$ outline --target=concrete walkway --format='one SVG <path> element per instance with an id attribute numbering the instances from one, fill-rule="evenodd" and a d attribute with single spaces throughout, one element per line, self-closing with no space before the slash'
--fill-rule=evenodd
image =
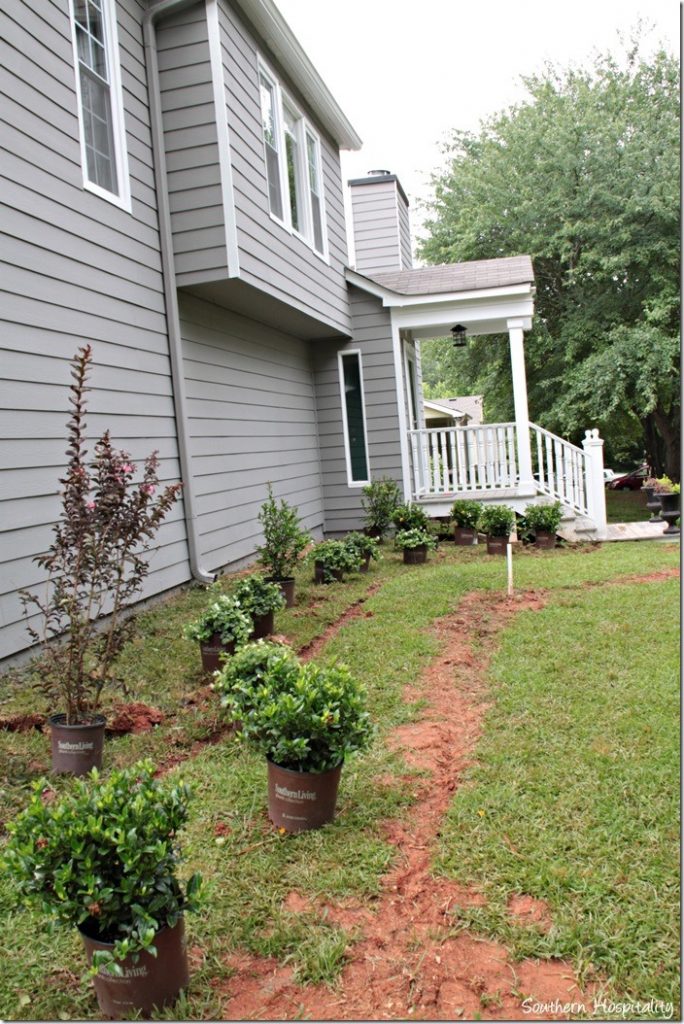
<path id="1" fill-rule="evenodd" d="M 604 542 L 619 541 L 660 540 L 676 542 L 680 539 L 680 534 L 664 536 L 665 522 L 654 523 L 646 522 L 631 522 L 629 523 L 609 523 L 607 527 L 607 535 Z"/>

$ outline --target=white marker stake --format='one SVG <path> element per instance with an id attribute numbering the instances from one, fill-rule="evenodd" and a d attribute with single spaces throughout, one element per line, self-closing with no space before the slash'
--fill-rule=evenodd
<path id="1" fill-rule="evenodd" d="M 513 571 L 512 548 L 511 544 L 507 542 L 506 558 L 507 556 L 507 593 L 509 597 L 513 597 Z"/>

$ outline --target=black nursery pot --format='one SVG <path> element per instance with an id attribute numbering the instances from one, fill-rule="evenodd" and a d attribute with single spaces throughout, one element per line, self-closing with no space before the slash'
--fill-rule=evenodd
<path id="1" fill-rule="evenodd" d="M 454 540 L 457 545 L 462 546 L 470 546 L 478 544 L 478 533 L 476 529 L 469 527 L 464 527 L 456 525 L 454 528 Z"/>
<path id="2" fill-rule="evenodd" d="M 208 641 L 200 641 L 200 650 L 203 670 L 207 673 L 212 673 L 221 669 L 222 665 L 222 655 L 230 655 L 234 653 L 235 649 L 235 641 L 228 644 L 223 643 L 219 634 L 214 634 Z"/>
<path id="3" fill-rule="evenodd" d="M 554 549 L 556 544 L 556 535 L 554 532 L 537 530 L 535 534 L 535 547 L 542 549 Z"/>
<path id="4" fill-rule="evenodd" d="M 403 553 L 403 558 L 404 564 L 409 564 L 413 565 L 426 563 L 428 550 L 427 545 L 421 545 L 413 549 L 404 548 Z"/>
<path id="5" fill-rule="evenodd" d="M 342 765 L 321 773 L 308 773 L 287 769 L 267 759 L 268 775 L 268 812 L 270 820 L 277 826 L 293 833 L 319 828 L 333 820 L 335 815 L 337 795 Z"/>
<path id="6" fill-rule="evenodd" d="M 282 578 L 268 577 L 266 581 L 275 583 L 279 586 L 286 603 L 286 607 L 293 607 L 295 604 L 295 577 L 290 577 Z"/>
<path id="7" fill-rule="evenodd" d="M 326 573 L 323 562 L 316 560 L 314 563 L 314 582 L 318 584 L 325 584 L 332 581 L 327 576 L 332 576 L 335 581 L 342 582 L 344 578 L 343 570 L 339 569 L 330 569 L 326 575 Z"/>
<path id="8" fill-rule="evenodd" d="M 274 612 L 272 611 L 264 615 L 253 617 L 253 627 L 251 639 L 256 640 L 267 636 L 273 633 L 274 625 Z"/>
<path id="9" fill-rule="evenodd" d="M 131 956 L 121 961 L 122 976 L 110 974 L 106 967 L 101 967 L 93 981 L 99 1007 L 105 1016 L 114 1020 L 126 1019 L 132 1012 L 139 1012 L 148 1018 L 155 1008 L 159 1009 L 173 1004 L 180 993 L 189 984 L 189 976 L 183 917 L 171 928 L 164 928 L 155 935 L 154 944 L 157 951 L 156 957 L 144 951 L 139 954 L 136 960 Z M 113 943 L 103 942 L 98 938 L 94 920 L 90 919 L 79 928 L 89 965 L 95 951 L 113 950 Z"/>
<path id="10" fill-rule="evenodd" d="M 506 555 L 507 546 L 510 538 L 506 537 L 495 536 L 487 535 L 487 553 L 497 555 Z"/>
<path id="11" fill-rule="evenodd" d="M 101 769 L 106 719 L 101 715 L 94 715 L 90 723 L 67 725 L 65 714 L 56 714 L 49 717 L 48 721 L 51 730 L 52 770 L 54 774 L 71 774 L 75 776 L 85 775 L 93 768 Z"/>

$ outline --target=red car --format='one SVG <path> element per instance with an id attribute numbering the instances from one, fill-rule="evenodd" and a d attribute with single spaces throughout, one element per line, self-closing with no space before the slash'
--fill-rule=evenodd
<path id="1" fill-rule="evenodd" d="M 612 480 L 607 485 L 609 489 L 618 490 L 626 489 L 633 490 L 640 490 L 648 474 L 647 468 L 643 466 L 627 474 L 619 476 Z"/>

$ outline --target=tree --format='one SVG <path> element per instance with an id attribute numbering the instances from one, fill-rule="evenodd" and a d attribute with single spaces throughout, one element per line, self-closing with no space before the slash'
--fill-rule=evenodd
<path id="1" fill-rule="evenodd" d="M 582 427 L 598 425 L 614 452 L 636 443 L 656 471 L 679 479 L 679 79 L 677 60 L 662 50 L 647 60 L 641 57 L 637 38 L 621 62 L 609 54 L 599 56 L 590 70 L 544 68 L 543 74 L 524 79 L 529 98 L 484 122 L 477 133 L 455 131 L 446 147 L 447 167 L 433 176 L 434 195 L 421 256 L 430 264 L 529 254 L 533 257 L 536 281 L 536 316 L 533 330 L 525 337 L 531 417 L 550 429 L 579 438 Z M 511 416 L 510 360 L 503 339 L 473 339 L 469 351 L 442 358 L 433 379 L 450 383 L 450 392 L 473 390 L 484 393 L 487 415 Z M 433 369 L 428 353 L 427 376 Z"/>

